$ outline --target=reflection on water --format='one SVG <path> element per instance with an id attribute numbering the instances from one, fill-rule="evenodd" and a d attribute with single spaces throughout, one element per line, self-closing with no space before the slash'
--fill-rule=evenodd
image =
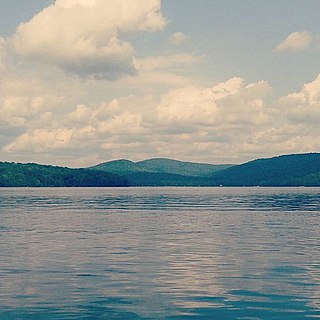
<path id="1" fill-rule="evenodd" d="M 186 319 L 276 319 L 311 319 L 320 318 L 320 242 L 319 238 L 320 212 L 320 189 L 296 188 L 184 188 L 62 189 L 0 189 L 0 319 Z"/>

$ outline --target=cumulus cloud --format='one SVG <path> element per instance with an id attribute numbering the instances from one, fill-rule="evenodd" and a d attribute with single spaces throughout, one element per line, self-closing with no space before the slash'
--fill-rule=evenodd
<path id="1" fill-rule="evenodd" d="M 47 111 L 38 114 L 37 116 L 41 121 L 32 120 L 28 122 L 28 129 L 17 137 L 3 148 L 3 151 L 10 153 L 41 153 L 43 154 L 65 150 L 71 153 L 76 152 L 83 151 L 87 152 L 92 149 L 96 151 L 101 151 L 109 143 L 119 141 L 121 145 L 129 139 L 136 139 L 138 135 L 143 135 L 146 131 L 142 124 L 142 114 L 138 112 L 130 112 L 128 108 L 124 107 L 128 98 L 102 103 L 96 106 L 78 105 L 72 110 L 64 114 L 53 114 Z M 137 102 L 142 100 L 136 97 Z M 118 106 L 121 102 L 122 107 Z"/>
<path id="2" fill-rule="evenodd" d="M 194 63 L 201 61 L 201 57 L 186 53 L 182 53 L 184 54 L 176 54 L 156 56 L 150 56 L 146 58 L 140 59 L 135 59 L 135 65 L 136 67 L 139 71 L 144 70 L 142 71 L 148 70 L 146 71 L 153 70 L 166 69 L 174 67 L 178 65 L 190 65 Z"/>
<path id="3" fill-rule="evenodd" d="M 38 115 L 41 111 L 43 104 L 43 97 L 37 97 L 29 98 L 18 96 L 7 96 L 7 97 L 0 99 L 0 124 L 15 127 L 27 126 L 27 121 Z"/>
<path id="4" fill-rule="evenodd" d="M 21 154 L 24 160 L 36 154 L 39 159 L 43 159 L 47 156 L 50 163 L 75 165 L 88 165 L 116 158 L 127 158 L 135 160 L 157 156 L 171 157 L 186 160 L 214 162 L 239 162 L 259 157 L 287 153 L 316 151 L 320 148 L 318 124 L 320 120 L 320 74 L 315 80 L 305 84 L 300 91 L 291 93 L 273 102 L 267 97 L 271 89 L 264 80 L 248 84 L 241 78 L 232 78 L 226 81 L 209 86 L 190 85 L 168 91 L 160 96 L 156 95 L 132 95 L 95 103 L 74 104 L 72 108 L 62 110 L 57 108 L 45 109 L 46 100 L 25 98 L 9 97 L 2 101 L 1 108 L 2 120 L 6 119 L 18 128 L 24 128 L 23 132 L 16 132 L 1 150 L 2 155 L 14 157 Z"/>
<path id="5" fill-rule="evenodd" d="M 312 128 L 311 125 L 318 126 L 320 121 L 320 75 L 318 75 L 316 79 L 304 85 L 300 92 L 295 92 L 287 95 L 279 100 L 279 104 L 281 105 L 286 116 L 291 122 L 301 124 L 308 124 L 308 128 Z"/>
<path id="6" fill-rule="evenodd" d="M 182 32 L 176 32 L 172 34 L 169 39 L 170 43 L 177 46 L 181 45 L 189 41 L 190 40 L 189 36 Z"/>
<path id="7" fill-rule="evenodd" d="M 90 118 L 92 114 L 92 110 L 88 107 L 84 105 L 78 105 L 75 109 L 66 116 L 66 119 L 71 122 L 81 124 L 87 122 Z"/>
<path id="8" fill-rule="evenodd" d="M 291 93 L 278 99 L 273 105 L 268 108 L 272 121 L 265 127 L 254 135 L 253 143 L 251 147 L 254 152 L 258 153 L 264 150 L 269 150 L 274 154 L 309 152 L 318 152 L 320 148 L 319 133 L 320 109 L 320 74 L 314 80 L 308 83 L 304 84 L 300 91 Z"/>
<path id="9" fill-rule="evenodd" d="M 306 50 L 304 49 L 308 48 L 312 41 L 312 36 L 306 31 L 302 31 L 304 32 L 294 32 L 288 35 L 286 39 L 275 47 L 274 51 L 275 53 L 292 52 L 296 52 Z"/>
<path id="10" fill-rule="evenodd" d="M 162 96 L 160 100 L 152 96 L 130 96 L 102 103 L 96 106 L 78 105 L 64 115 L 56 115 L 55 119 L 45 113 L 43 117 L 48 118 L 51 124 L 42 125 L 34 122 L 29 124 L 29 129 L 8 144 L 3 150 L 8 153 L 30 152 L 41 153 L 57 152 L 59 150 L 75 150 L 84 155 L 94 150 L 102 157 L 106 149 L 109 153 L 109 158 L 117 158 L 125 155 L 129 158 L 155 156 L 170 156 L 188 159 L 195 152 L 200 157 L 208 153 L 211 148 L 225 152 L 223 146 L 229 143 L 231 150 L 233 145 L 241 145 L 239 138 L 245 141 L 252 133 L 256 126 L 263 126 L 268 120 L 268 116 L 264 106 L 263 97 L 269 91 L 269 87 L 264 81 L 246 85 L 241 78 L 233 78 L 225 82 L 217 84 L 212 87 L 187 87 L 170 91 Z M 129 157 L 128 152 L 135 152 Z"/>
<path id="11" fill-rule="evenodd" d="M 166 22 L 161 13 L 161 0 L 57 0 L 54 4 L 50 5 L 27 22 L 19 25 L 14 36 L 9 40 L 14 51 L 21 56 L 29 58 L 60 67 L 70 72 L 83 76 L 102 77 L 112 79 L 135 73 L 133 61 L 134 49 L 130 43 L 120 39 L 123 34 L 127 34 L 145 31 L 153 32 L 164 27 Z"/>
<path id="12" fill-rule="evenodd" d="M 242 124 L 258 124 L 268 118 L 264 112 L 264 104 L 261 98 L 269 91 L 269 87 L 267 83 L 263 81 L 248 85 L 244 85 L 244 81 L 240 78 L 233 78 L 227 81 L 208 88 L 194 87 L 190 87 L 173 90 L 163 96 L 161 103 L 157 109 L 160 119 L 177 124 L 181 123 L 183 127 L 187 124 L 190 129 L 190 125 L 211 125 L 220 126 L 222 130 L 229 124 L 233 124 L 237 125 Z"/>
<path id="13" fill-rule="evenodd" d="M 113 135 L 118 134 L 123 135 L 140 134 L 145 131 L 141 125 L 142 119 L 142 114 L 134 114 L 128 111 L 125 112 L 112 118 L 105 121 L 98 123 L 98 131 L 104 133 L 108 133 Z"/>
<path id="14" fill-rule="evenodd" d="M 32 133 L 27 132 L 21 135 L 13 142 L 4 147 L 4 150 L 8 152 L 35 152 L 37 153 L 46 152 L 49 150 L 59 149 L 63 149 L 69 147 L 69 143 L 71 139 L 72 135 L 72 130 L 63 128 L 52 130 L 42 128 L 34 130 Z"/>

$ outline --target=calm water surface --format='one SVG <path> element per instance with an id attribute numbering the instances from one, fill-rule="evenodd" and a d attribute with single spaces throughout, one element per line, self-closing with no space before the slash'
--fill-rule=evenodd
<path id="1" fill-rule="evenodd" d="M 0 320 L 21 319 L 194 319 L 243 320 L 320 319 L 320 188 L 296 188 L 110 188 L 0 189 Z"/>

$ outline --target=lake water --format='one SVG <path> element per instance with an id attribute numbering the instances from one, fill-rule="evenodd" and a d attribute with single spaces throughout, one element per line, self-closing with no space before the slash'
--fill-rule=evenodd
<path id="1" fill-rule="evenodd" d="M 320 188 L 314 188 L 61 188 L 35 189 L 0 189 L 0 320 L 25 319 L 190 319 L 244 320 L 320 319 Z"/>

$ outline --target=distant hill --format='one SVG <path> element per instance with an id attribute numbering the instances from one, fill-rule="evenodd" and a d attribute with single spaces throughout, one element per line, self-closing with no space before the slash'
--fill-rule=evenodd
<path id="1" fill-rule="evenodd" d="M 100 170 L 114 173 L 125 174 L 129 174 L 137 172 L 160 173 L 176 174 L 178 175 L 200 177 L 208 176 L 213 173 L 230 167 L 232 165 L 218 165 L 198 163 L 186 162 L 175 160 L 163 158 L 155 158 L 137 162 L 133 162 L 128 160 L 116 160 L 103 163 L 97 165 L 89 168 L 91 169 Z"/>
<path id="2" fill-rule="evenodd" d="M 26 164 L 16 163 L 0 162 L 0 187 L 99 187 L 122 186 L 127 186 L 128 184 L 125 178 L 111 173 L 81 169 L 73 169 L 62 167 L 34 164 Z"/>
<path id="3" fill-rule="evenodd" d="M 119 174 L 124 175 L 130 173 L 139 172 L 143 172 L 146 170 L 141 169 L 137 164 L 131 161 L 123 159 L 119 160 L 116 160 L 103 163 L 87 168 L 97 170 Z"/>
<path id="4" fill-rule="evenodd" d="M 212 185 L 235 186 L 320 186 L 320 153 L 309 153 L 307 154 L 299 154 L 285 155 L 272 158 L 254 160 L 243 164 L 231 167 L 219 172 L 212 174 Z"/>
<path id="5" fill-rule="evenodd" d="M 137 162 L 122 159 L 103 163 L 97 165 L 89 168 L 89 169 L 109 172 L 122 175 L 128 180 L 129 185 L 136 186 L 208 186 L 211 182 L 210 176 L 215 172 L 231 167 L 231 165 L 217 165 L 198 163 L 186 162 L 163 158 L 155 158 Z"/>
<path id="6" fill-rule="evenodd" d="M 153 158 L 155 159 L 150 159 L 138 162 L 137 163 L 138 167 L 143 169 L 145 171 L 149 172 L 162 173 L 175 174 L 185 176 L 203 177 L 208 176 L 213 173 L 233 166 L 228 164 L 226 165 L 217 165 L 200 163 L 186 162 L 175 160 L 163 158 Z"/>

